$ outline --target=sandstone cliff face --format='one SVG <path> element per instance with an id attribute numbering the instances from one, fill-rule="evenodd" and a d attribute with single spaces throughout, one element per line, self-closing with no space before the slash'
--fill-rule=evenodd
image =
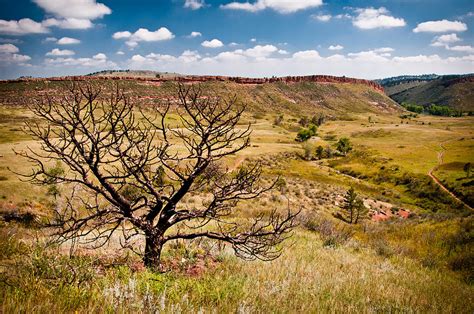
<path id="1" fill-rule="evenodd" d="M 115 76 L 72 76 L 45 78 L 23 78 L 8 81 L 4 80 L 0 82 L 18 82 L 41 81 L 82 81 L 105 80 L 130 80 L 159 83 L 164 82 L 173 81 L 185 83 L 195 83 L 212 81 L 231 82 L 239 84 L 251 84 L 255 85 L 268 83 L 281 82 L 289 84 L 293 83 L 302 82 L 329 83 L 363 84 L 368 86 L 381 93 L 384 93 L 382 86 L 373 81 L 361 79 L 323 75 L 313 75 L 309 76 L 290 76 L 282 77 L 260 78 L 233 77 L 221 76 L 184 76 L 172 78 L 153 78 L 137 77 Z"/>

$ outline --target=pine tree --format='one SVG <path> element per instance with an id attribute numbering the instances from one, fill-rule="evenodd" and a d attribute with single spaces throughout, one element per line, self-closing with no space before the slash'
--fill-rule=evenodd
<path id="1" fill-rule="evenodd" d="M 359 220 L 365 218 L 367 211 L 362 201 L 353 187 L 351 187 L 346 194 L 342 208 L 343 210 L 342 219 L 351 224 L 357 224 Z"/>

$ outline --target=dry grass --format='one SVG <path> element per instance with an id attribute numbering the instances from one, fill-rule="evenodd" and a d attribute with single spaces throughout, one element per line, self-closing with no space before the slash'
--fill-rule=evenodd
<path id="1" fill-rule="evenodd" d="M 26 235 L 30 232 L 13 223 L 0 225 L 0 273 L 14 274 L 14 282 L 0 280 L 1 312 L 190 312 L 274 312 L 283 313 L 306 312 L 396 312 L 473 313 L 474 293 L 472 284 L 467 284 L 472 247 L 472 238 L 460 219 L 436 214 L 425 216 L 410 192 L 385 182 L 377 184 L 366 178 L 356 179 L 329 166 L 326 162 L 306 161 L 297 156 L 302 153 L 301 146 L 294 142 L 296 125 L 291 116 L 285 116 L 286 128 L 272 126 L 274 115 L 246 116 L 247 121 L 254 121 L 251 147 L 225 161 L 230 170 L 251 159 L 264 161 L 267 182 L 282 174 L 286 184 L 277 191 L 264 195 L 258 202 L 243 203 L 234 219 L 245 219 L 274 208 L 284 208 L 289 200 L 293 207 L 301 207 L 308 218 L 317 215 L 330 219 L 337 207 L 336 202 L 349 186 L 354 186 L 363 196 L 410 208 L 421 215 L 416 222 L 369 223 L 352 228 L 349 236 L 340 235 L 333 225 L 310 228 L 302 222 L 291 241 L 286 242 L 282 257 L 272 262 L 243 262 L 231 256 L 227 250 L 202 254 L 208 249 L 194 245 L 167 247 L 165 262 L 174 267 L 171 273 L 157 274 L 144 270 L 139 259 L 108 250 L 88 252 L 71 260 L 64 255 L 35 246 Z M 349 136 L 358 150 L 379 161 L 374 163 L 358 158 L 341 159 L 345 168 L 368 176 L 380 171 L 380 166 L 396 166 L 410 174 L 423 175 L 436 164 L 439 143 L 454 138 L 465 139 L 447 143 L 446 162 L 471 162 L 474 155 L 472 140 L 473 118 L 442 118 L 422 116 L 401 125 L 398 115 L 371 115 L 375 124 L 369 124 L 367 115 L 349 121 L 330 121 L 321 127 L 313 145 L 333 145 L 334 139 Z M 12 206 L 29 207 L 36 211 L 46 210 L 50 200 L 43 190 L 22 182 L 6 167 L 25 172 L 31 167 L 13 154 L 12 148 L 23 149 L 28 145 L 38 148 L 37 143 L 16 135 L 19 120 L 1 121 L 0 156 L 0 192 L 2 211 Z M 454 170 L 440 168 L 439 175 L 456 180 L 461 174 L 458 168 Z M 287 110 L 286 105 L 297 95 L 287 90 L 286 99 L 278 99 L 278 107 Z M 201 202 L 203 195 L 193 195 L 185 199 L 187 205 Z M 335 245 L 328 245 L 328 237 L 344 237 Z M 70 276 L 72 269 L 78 274 L 71 283 Z M 261 97 L 258 89 L 250 97 Z M 21 109 L 11 113 L 21 116 Z"/>
<path id="2" fill-rule="evenodd" d="M 34 257 L 18 274 L 19 287 L 12 283 L 13 287 L 1 283 L 2 311 L 51 312 L 71 312 L 75 311 L 88 312 L 118 311 L 151 312 L 157 309 L 163 312 L 213 312 L 276 312 L 283 313 L 306 312 L 390 312 L 473 313 L 473 287 L 459 281 L 451 272 L 423 267 L 418 262 L 399 256 L 386 257 L 353 241 L 338 247 L 325 247 L 316 233 L 299 230 L 282 256 L 273 262 L 242 262 L 224 253 L 213 266 L 207 264 L 202 271 L 194 275 L 176 271 L 172 273 L 156 274 L 145 271 L 134 272 L 132 266 L 104 267 L 104 261 L 95 261 L 90 257 L 83 257 L 71 262 L 65 259 L 55 259 L 40 252 L 32 253 Z M 75 285 L 65 284 L 66 275 L 53 277 L 68 267 L 73 267 L 84 282 Z M 179 256 L 181 263 L 188 263 L 192 257 Z M 132 259 L 127 265 L 134 265 Z"/>

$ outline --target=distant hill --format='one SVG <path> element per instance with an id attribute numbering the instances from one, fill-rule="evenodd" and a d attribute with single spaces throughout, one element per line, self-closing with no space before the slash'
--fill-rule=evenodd
<path id="1" fill-rule="evenodd" d="M 377 80 L 375 81 L 382 85 L 387 95 L 399 103 L 406 102 L 425 106 L 433 104 L 448 106 L 454 109 L 466 111 L 474 111 L 474 74 L 460 75 L 445 75 L 427 74 L 429 75 L 411 76 L 401 76 Z"/>
<path id="2" fill-rule="evenodd" d="M 86 76 L 95 76 L 118 77 L 133 77 L 154 78 L 173 78 L 183 76 L 177 73 L 171 72 L 164 72 L 145 70 L 104 70 L 87 74 Z"/>
<path id="3" fill-rule="evenodd" d="M 262 114 L 289 114 L 294 116 L 309 115 L 322 113 L 339 118 L 350 118 L 354 114 L 374 113 L 379 114 L 400 112 L 404 110 L 383 93 L 381 86 L 371 81 L 361 80 L 344 77 L 320 76 L 272 78 L 263 78 L 259 79 L 245 78 L 214 77 L 208 76 L 201 77 L 185 76 L 174 79 L 137 77 L 129 77 L 130 71 L 127 76 L 121 77 L 117 76 L 109 77 L 109 74 L 66 78 L 34 79 L 17 80 L 0 82 L 0 104 L 14 105 L 19 104 L 41 92 L 49 91 L 54 94 L 59 92 L 58 86 L 71 79 L 98 82 L 103 86 L 110 86 L 116 82 L 144 103 L 152 104 L 157 102 L 175 98 L 177 81 L 185 83 L 200 83 L 206 91 L 213 91 L 224 97 L 236 95 L 240 103 L 246 104 L 251 112 Z"/>

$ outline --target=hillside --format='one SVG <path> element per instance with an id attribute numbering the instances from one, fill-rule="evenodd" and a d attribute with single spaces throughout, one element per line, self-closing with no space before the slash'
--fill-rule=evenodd
<path id="1" fill-rule="evenodd" d="M 177 79 L 97 77 L 68 78 L 94 83 L 105 92 L 92 107 L 109 98 L 111 103 L 95 111 L 95 121 L 107 121 L 102 130 L 85 114 L 81 124 L 96 134 L 103 145 L 96 155 L 109 161 L 128 140 L 113 148 L 106 138 L 120 134 L 123 126 L 108 122 L 123 110 L 108 110 L 115 100 L 109 93 L 117 82 L 138 103 L 147 106 L 166 100 L 177 105 L 175 89 L 178 82 L 201 82 L 205 95 L 237 96 L 238 102 L 248 104 L 248 109 L 225 137 L 251 128 L 248 146 L 213 163 L 175 208 L 183 213 L 207 206 L 221 182 L 238 182 L 256 164 L 261 166 L 261 187 L 275 183 L 275 188 L 224 209 L 232 211 L 225 221 L 242 228 L 252 225 L 254 219 L 267 219 L 272 213 L 299 212 L 291 237 L 281 244 L 281 256 L 273 261 L 244 261 L 235 257 L 232 245 L 205 238 L 170 242 L 163 247 L 161 270 L 146 267 L 137 252 L 143 251 L 146 241 L 140 233 L 127 249 L 122 247 L 127 225 L 110 235 L 110 243 L 98 248 L 82 237 L 58 245 L 48 242 L 50 229 L 39 229 L 54 219 L 52 212 L 57 209 L 67 211 L 63 206 L 74 191 L 84 195 L 85 190 L 66 184 L 34 185 L 17 175 L 31 173 L 33 165 L 17 153 L 31 150 L 43 154 L 41 140 L 23 132 L 25 122 L 38 123 L 40 132 L 59 129 L 22 105 L 32 104 L 39 95 L 67 96 L 64 85 L 70 83 L 67 78 L 17 80 L 0 82 L 0 261 L 0 297 L 4 300 L 0 312 L 140 312 L 199 312 L 246 313 L 275 312 L 290 313 L 333 312 L 364 313 L 369 311 L 392 312 L 437 312 L 473 313 L 474 274 L 471 262 L 474 258 L 473 224 L 474 178 L 463 171 L 467 163 L 474 164 L 473 116 L 441 117 L 430 115 L 400 115 L 402 108 L 380 91 L 380 86 L 366 81 L 331 77 L 303 77 L 256 79 L 212 77 L 184 77 Z M 181 141 L 183 119 L 192 120 L 172 105 L 164 121 L 173 135 L 170 139 L 170 157 L 185 155 L 196 136 Z M 162 172 L 162 164 L 142 163 L 147 174 L 165 174 L 152 183 L 156 188 L 179 186 L 171 173 L 189 168 L 180 160 L 170 170 Z M 359 223 L 350 224 L 341 215 L 350 188 L 355 188 L 362 209 Z M 322 121 L 313 137 L 302 143 L 295 140 L 302 129 L 302 121 L 323 112 L 332 117 Z M 150 129 L 136 127 L 127 134 L 156 136 L 150 143 L 163 147 L 164 137 Z M 143 195 L 132 188 L 140 181 L 132 180 L 121 192 L 136 205 Z M 214 222 L 197 228 L 187 222 L 175 228 L 183 232 L 219 230 Z M 69 93 L 70 101 L 62 107 L 69 117 L 78 117 L 74 99 Z M 86 138 L 79 132 L 62 129 L 87 144 L 96 143 L 95 136 Z M 48 174 L 64 173 L 60 163 L 48 163 Z M 119 169 L 121 163 L 115 162 L 108 167 L 101 164 L 94 171 Z M 351 148 L 343 154 L 339 147 L 344 138 Z M 216 175 L 216 185 L 200 185 Z M 90 206 L 79 202 L 77 213 Z M 53 135 L 53 148 L 62 145 Z M 82 178 L 95 178 L 93 172 L 87 172 Z M 137 150 L 153 146 L 136 144 Z M 121 164 L 128 168 L 133 157 Z M 153 111 L 145 109 L 142 113 L 153 116 Z M 231 149 L 240 143 L 226 146 Z"/>
<path id="2" fill-rule="evenodd" d="M 53 94 L 66 82 L 73 80 L 86 80 L 106 86 L 113 86 L 115 82 L 137 97 L 142 102 L 146 103 L 160 101 L 165 101 L 173 95 L 178 81 L 185 83 L 201 83 L 205 90 L 213 91 L 223 96 L 229 96 L 236 95 L 240 103 L 246 104 L 251 111 L 259 113 L 288 113 L 300 115 L 323 113 L 341 118 L 346 117 L 359 113 L 392 113 L 401 110 L 399 106 L 384 94 L 381 87 L 371 81 L 324 76 L 273 78 L 258 79 L 218 77 L 194 77 L 190 76 L 173 78 L 119 77 L 86 76 L 82 77 L 43 79 L 29 79 L 0 82 L 0 103 L 9 105 L 22 104 L 25 100 L 36 95 L 40 92 L 45 94 L 49 91 Z"/>
<path id="3" fill-rule="evenodd" d="M 147 70 L 102 70 L 104 71 L 95 72 L 87 74 L 86 76 L 99 77 L 134 77 L 139 78 L 137 77 L 148 78 L 175 78 L 183 75 L 169 72 L 163 72 Z"/>
<path id="4" fill-rule="evenodd" d="M 376 81 L 383 86 L 386 93 L 394 100 L 399 103 L 405 102 L 418 104 L 426 106 L 432 104 L 445 105 L 457 110 L 470 111 L 474 111 L 474 75 L 448 75 L 444 76 L 430 75 L 425 75 L 421 76 L 405 76 L 385 79 Z"/>

